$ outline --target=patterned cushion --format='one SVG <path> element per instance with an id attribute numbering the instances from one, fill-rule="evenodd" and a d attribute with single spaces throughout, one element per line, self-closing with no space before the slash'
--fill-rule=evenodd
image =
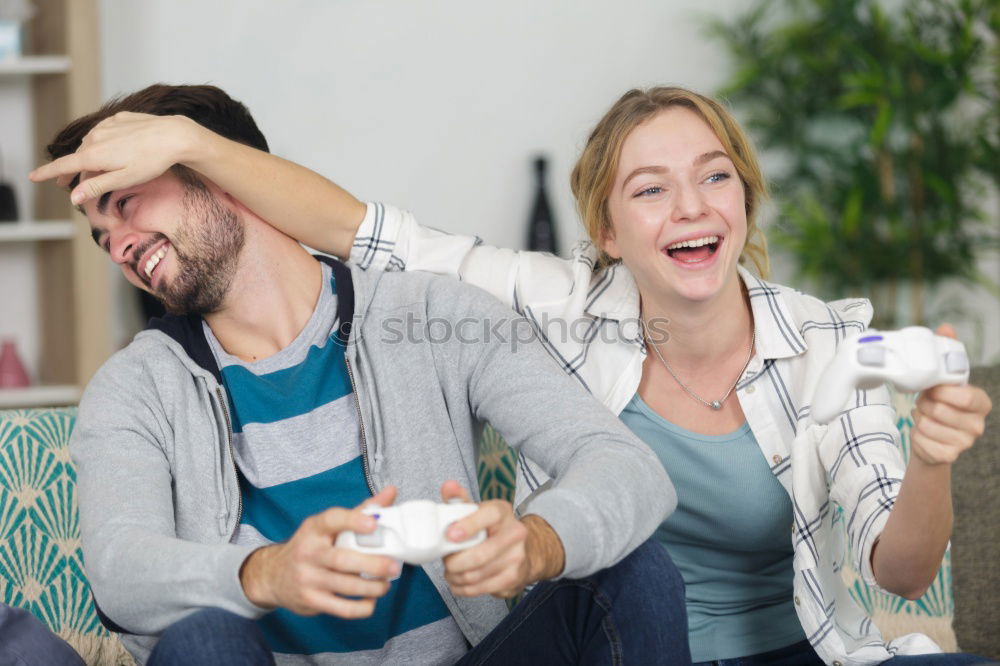
<path id="1" fill-rule="evenodd" d="M 0 602 L 27 609 L 78 651 L 89 664 L 113 665 L 134 663 L 117 639 L 102 627 L 97 617 L 83 567 L 76 499 L 76 475 L 68 452 L 68 439 L 76 418 L 76 408 L 0 411 Z"/>
<path id="2" fill-rule="evenodd" d="M 478 470 L 478 479 L 482 500 L 501 499 L 509 502 L 513 501 L 516 478 L 515 457 L 512 450 L 500 435 L 487 423 L 484 428 L 480 441 Z"/>

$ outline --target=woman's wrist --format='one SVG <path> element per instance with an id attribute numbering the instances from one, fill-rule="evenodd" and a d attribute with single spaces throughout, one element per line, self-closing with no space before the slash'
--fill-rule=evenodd
<path id="1" fill-rule="evenodd" d="M 194 170 L 212 179 L 213 166 L 218 165 L 224 158 L 226 147 L 233 142 L 206 128 L 186 116 L 172 116 L 171 121 L 175 123 L 174 130 L 174 137 L 171 142 L 174 159 L 174 163 L 182 165 Z"/>

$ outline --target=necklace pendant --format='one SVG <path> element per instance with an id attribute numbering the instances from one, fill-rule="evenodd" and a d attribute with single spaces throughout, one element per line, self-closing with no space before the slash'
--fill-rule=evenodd
<path id="1" fill-rule="evenodd" d="M 722 404 L 719 400 L 715 400 L 710 403 L 710 407 L 714 410 L 718 411 L 722 409 Z"/>

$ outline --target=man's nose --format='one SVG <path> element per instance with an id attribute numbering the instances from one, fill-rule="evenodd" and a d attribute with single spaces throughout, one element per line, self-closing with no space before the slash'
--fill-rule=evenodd
<path id="1" fill-rule="evenodd" d="M 109 245 L 110 256 L 116 264 L 131 264 L 135 258 L 134 254 L 139 245 L 140 235 L 123 225 L 117 229 L 112 230 Z"/>

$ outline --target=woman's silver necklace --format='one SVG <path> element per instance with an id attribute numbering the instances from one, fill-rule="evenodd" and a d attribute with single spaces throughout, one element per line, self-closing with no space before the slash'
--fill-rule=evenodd
<path id="1" fill-rule="evenodd" d="M 698 395 L 683 382 L 672 369 L 657 347 L 648 336 L 643 325 L 643 335 L 647 342 L 669 373 L 684 391 L 697 401 L 717 411 L 722 409 L 724 403 L 735 388 L 746 369 L 749 365 L 753 352 L 756 332 L 754 326 L 748 352 L 747 358 L 737 378 L 722 397 L 716 400 L 708 401 Z"/>

